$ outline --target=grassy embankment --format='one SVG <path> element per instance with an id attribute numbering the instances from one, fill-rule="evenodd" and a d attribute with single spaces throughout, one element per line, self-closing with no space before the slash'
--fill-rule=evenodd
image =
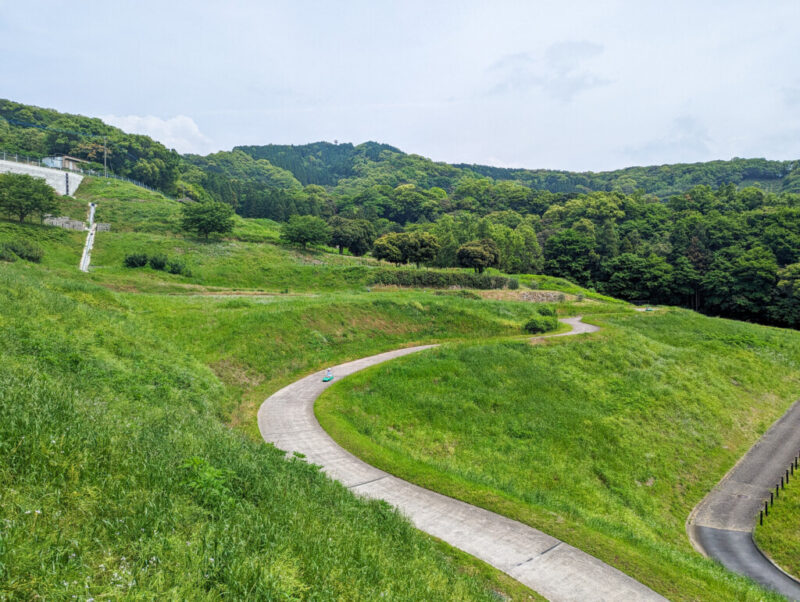
<path id="1" fill-rule="evenodd" d="M 96 220 L 111 223 L 111 231 L 98 233 L 92 257 L 91 280 L 120 290 L 161 292 L 175 292 L 224 290 L 315 293 L 342 290 L 362 290 L 370 284 L 372 269 L 380 266 L 374 259 L 340 255 L 325 247 L 304 250 L 279 243 L 279 224 L 268 220 L 235 218 L 235 227 L 230 235 L 205 241 L 182 232 L 180 228 L 181 203 L 128 183 L 100 178 L 85 178 L 76 193 L 77 200 L 64 199 L 59 213 L 82 219 L 86 217 L 86 202 L 97 202 Z M 148 268 L 130 269 L 121 265 L 126 254 L 140 251 L 181 259 L 191 271 L 191 276 L 169 274 Z M 71 232 L 72 245 L 63 252 L 46 254 L 46 264 L 52 269 L 62 268 L 71 275 L 78 261 L 84 235 Z M 526 277 L 535 288 L 556 290 L 573 295 L 582 294 L 588 298 L 597 296 L 564 280 L 540 276 Z M 22 228 L 24 237 L 36 236 L 35 229 L 54 230 L 29 223 L 22 226 L 0 222 L 8 231 L 0 235 L 13 238 Z"/>
<path id="2" fill-rule="evenodd" d="M 397 360 L 356 374 L 333 386 L 317 403 L 317 413 L 324 426 L 340 443 L 369 462 L 416 483 L 529 523 L 603 559 L 674 600 L 769 599 L 771 595 L 697 554 L 689 544 L 683 525 L 690 511 L 761 434 L 796 399 L 800 384 L 800 332 L 705 317 L 680 309 L 650 314 L 610 314 L 594 318 L 605 330 L 585 338 L 552 340 L 536 345 L 517 342 L 450 345 Z"/>
<path id="3" fill-rule="evenodd" d="M 477 563 L 455 562 L 445 548 L 423 536 L 385 504 L 362 501 L 303 462 L 284 460 L 282 452 L 230 430 L 218 417 L 223 385 L 211 371 L 184 348 L 155 333 L 144 316 L 129 308 L 125 296 L 82 281 L 49 276 L 44 270 L 13 264 L 0 269 L 0 456 L 0 599 L 103 597 L 194 599 L 243 598 L 437 598 L 494 599 L 493 589 L 526 595 L 509 580 L 500 584 Z"/>
<path id="4" fill-rule="evenodd" d="M 373 294 L 341 277 L 334 267 L 354 259 L 316 252 L 335 292 L 307 295 L 261 295 L 234 299 L 235 289 L 219 290 L 220 296 L 120 292 L 115 289 L 208 292 L 197 279 L 111 265 L 86 275 L 76 271 L 84 234 L 35 225 L 0 222 L 0 239 L 34 239 L 46 251 L 40 266 L 23 261 L 0 265 L 0 380 L 0 477 L 7 485 L 0 497 L 0 597 L 164 596 L 183 599 L 227 597 L 280 597 L 399 598 L 486 599 L 492 589 L 522 600 L 535 594 L 491 568 L 417 532 L 383 504 L 362 502 L 300 462 L 285 462 L 281 454 L 260 442 L 254 416 L 259 402 L 283 384 L 326 365 L 417 342 L 515 334 L 533 311 L 530 304 L 480 300 L 449 291 L 436 294 L 410 291 Z M 141 236 L 146 251 L 161 243 L 198 250 L 194 269 L 214 262 L 218 249 L 237 244 L 254 245 L 258 263 L 271 252 L 275 270 L 297 271 L 299 253 L 274 244 L 223 240 L 204 243 L 157 231 L 174 211 L 158 217 L 158 206 L 172 203 L 162 197 L 137 201 L 147 193 L 123 189 L 110 198 L 98 198 L 98 220 L 112 222 L 112 232 L 98 234 L 98 247 L 124 248 L 129 236 Z M 274 224 L 243 221 L 237 231 L 275 232 Z M 232 286 L 246 288 L 251 280 L 228 274 Z M 281 282 L 267 277 L 257 281 L 267 291 Z"/>
<path id="5" fill-rule="evenodd" d="M 765 518 L 763 526 L 756 526 L 755 539 L 759 547 L 781 568 L 800 580 L 800 485 L 795 479 L 791 479 L 785 489 L 781 491 L 780 497 L 770 511 L 769 517 Z"/>

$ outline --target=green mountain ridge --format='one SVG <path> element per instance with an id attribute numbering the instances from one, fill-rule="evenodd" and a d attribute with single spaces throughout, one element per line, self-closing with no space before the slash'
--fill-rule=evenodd
<path id="1" fill-rule="evenodd" d="M 353 194 L 375 184 L 393 186 L 412 184 L 424 189 L 438 187 L 450 192 L 464 179 L 489 178 L 498 181 L 516 181 L 529 188 L 557 193 L 578 194 L 596 191 L 642 192 L 665 198 L 701 185 L 716 187 L 729 183 L 742 187 L 752 185 L 769 192 L 800 192 L 800 160 L 781 161 L 758 158 L 630 167 L 602 172 L 575 172 L 566 170 L 507 168 L 475 164 L 438 162 L 415 154 L 410 154 L 388 144 L 370 141 L 359 144 L 320 142 L 298 145 L 275 144 L 236 146 L 230 151 L 221 151 L 204 156 L 189 154 L 181 155 L 146 135 L 130 134 L 97 119 L 0 99 L 0 149 L 39 157 L 51 154 L 70 154 L 98 165 L 102 164 L 104 147 L 108 149 L 108 165 L 114 173 L 139 180 L 168 194 L 178 194 L 200 199 L 208 196 L 228 202 L 245 194 L 239 188 L 257 184 L 261 190 L 295 190 L 308 185 L 322 185 L 336 194 Z"/>

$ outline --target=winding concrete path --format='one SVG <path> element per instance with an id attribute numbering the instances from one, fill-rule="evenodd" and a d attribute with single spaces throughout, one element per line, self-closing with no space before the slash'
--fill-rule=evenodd
<path id="1" fill-rule="evenodd" d="M 308 462 L 321 466 L 324 472 L 361 496 L 384 500 L 400 509 L 416 527 L 492 565 L 551 600 L 558 601 L 600 601 L 665 600 L 661 596 L 618 570 L 590 555 L 529 526 L 494 513 L 414 485 L 365 463 L 339 446 L 319 425 L 313 411 L 314 400 L 332 383 L 322 383 L 323 372 L 318 372 L 289 385 L 268 398 L 261 406 L 258 413 L 259 429 L 264 439 L 282 450 L 304 454 Z M 431 348 L 437 345 L 424 345 L 387 352 L 340 365 L 332 369 L 337 379 L 388 360 Z M 572 331 L 553 336 L 573 335 L 597 331 L 597 327 L 584 323 L 579 317 L 560 320 L 572 326 Z"/>
<path id="2" fill-rule="evenodd" d="M 800 402 L 796 402 L 757 442 L 694 509 L 687 522 L 687 532 L 695 548 L 705 555 L 714 558 L 730 570 L 746 576 L 792 600 L 800 600 L 800 582 L 789 576 L 767 559 L 755 545 L 752 534 L 760 510 L 800 448 Z"/>

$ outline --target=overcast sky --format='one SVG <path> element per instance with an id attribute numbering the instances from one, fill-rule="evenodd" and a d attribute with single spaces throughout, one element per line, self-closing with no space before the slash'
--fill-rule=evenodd
<path id="1" fill-rule="evenodd" d="M 0 97 L 96 117 L 129 131 L 146 133 L 181 152 L 206 153 L 242 144 L 381 141 L 437 160 L 509 166 L 596 171 L 636 165 L 728 159 L 734 156 L 800 159 L 800 1 L 613 1 L 549 2 L 488 0 L 481 2 L 304 0 L 250 2 L 85 0 L 72 2 L 0 0 Z"/>

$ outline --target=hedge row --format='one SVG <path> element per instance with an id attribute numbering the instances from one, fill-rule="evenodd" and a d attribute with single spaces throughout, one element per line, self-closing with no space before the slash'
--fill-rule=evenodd
<path id="1" fill-rule="evenodd" d="M 144 253 L 132 253 L 125 256 L 123 263 L 125 267 L 132 268 L 146 267 L 148 263 L 153 270 L 166 271 L 173 274 L 181 274 L 186 276 L 190 276 L 191 272 L 181 260 L 175 259 L 170 259 L 163 255 L 158 254 L 149 256 Z"/>
<path id="2" fill-rule="evenodd" d="M 478 289 L 499 289 L 506 288 L 515 289 L 519 287 L 518 280 L 502 276 L 464 272 L 443 272 L 427 270 L 394 270 L 384 269 L 378 271 L 374 274 L 372 284 L 393 285 L 416 287 L 426 287 L 439 288 L 456 287 Z"/>

